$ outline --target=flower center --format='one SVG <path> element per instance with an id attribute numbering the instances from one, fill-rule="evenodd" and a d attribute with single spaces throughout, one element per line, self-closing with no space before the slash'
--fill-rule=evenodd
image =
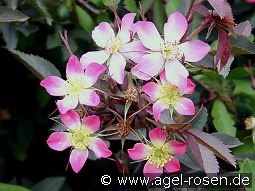
<path id="1" fill-rule="evenodd" d="M 172 105 L 172 106 L 174 105 L 181 99 L 182 95 L 181 91 L 180 90 L 177 86 L 173 85 L 169 84 L 171 83 L 168 83 L 161 85 L 160 89 L 160 93 L 161 97 L 160 98 L 163 102 L 164 103 L 168 105 Z"/>
<path id="2" fill-rule="evenodd" d="M 161 52 L 163 56 L 166 61 L 170 61 L 174 59 L 174 58 L 179 59 L 181 59 L 182 55 L 182 54 L 178 46 L 178 43 L 173 43 L 165 41 L 161 44 Z"/>
<path id="3" fill-rule="evenodd" d="M 68 134 L 68 138 L 71 143 L 71 144 L 74 148 L 80 150 L 84 150 L 87 146 L 88 148 L 88 146 L 90 142 L 90 138 L 88 134 L 83 130 L 79 128 L 75 128 L 77 129 L 73 129 L 71 133 Z"/>
<path id="4" fill-rule="evenodd" d="M 147 158 L 149 163 L 154 165 L 158 168 L 162 168 L 168 161 L 172 160 L 173 156 L 169 153 L 169 149 L 167 145 L 155 145 L 151 147 L 149 153 L 150 151 L 150 155 Z"/>
<path id="5" fill-rule="evenodd" d="M 84 80 L 82 77 L 78 76 L 72 76 L 67 79 L 68 84 L 66 86 L 66 94 L 69 95 L 73 95 L 78 96 L 81 92 L 81 91 L 85 89 L 85 85 Z"/>
<path id="6" fill-rule="evenodd" d="M 126 91 L 125 92 L 124 98 L 128 100 L 138 102 L 139 96 L 139 90 L 136 88 L 132 87 L 128 87 Z"/>
<path id="7" fill-rule="evenodd" d="M 118 37 L 114 37 L 114 38 L 109 40 L 107 47 L 105 48 L 106 50 L 107 51 L 113 54 L 119 51 L 122 46 L 122 43 L 120 38 Z"/>
<path id="8" fill-rule="evenodd" d="M 120 121 L 120 122 L 116 124 L 116 129 L 118 133 L 121 137 L 125 137 L 128 136 L 129 133 L 131 128 L 130 124 L 126 123 L 123 122 L 125 121 Z"/>

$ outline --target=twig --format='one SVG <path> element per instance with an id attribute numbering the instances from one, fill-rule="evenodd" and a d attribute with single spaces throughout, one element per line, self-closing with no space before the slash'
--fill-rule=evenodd
<path id="1" fill-rule="evenodd" d="M 78 0 L 76 0 L 80 3 L 86 8 L 92 12 L 97 15 L 101 13 L 101 11 L 95 8 L 88 3 L 88 1 Z"/>

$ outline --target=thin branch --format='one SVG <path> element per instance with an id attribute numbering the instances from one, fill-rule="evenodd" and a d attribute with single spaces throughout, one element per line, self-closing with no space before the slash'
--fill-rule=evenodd
<path id="1" fill-rule="evenodd" d="M 86 8 L 95 14 L 98 15 L 101 13 L 101 10 L 99 10 L 95 8 L 88 3 L 88 1 L 80 0 L 76 0 L 80 3 Z"/>

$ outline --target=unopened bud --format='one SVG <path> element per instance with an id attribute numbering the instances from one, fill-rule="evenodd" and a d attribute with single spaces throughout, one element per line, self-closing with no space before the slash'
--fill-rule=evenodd
<path id="1" fill-rule="evenodd" d="M 251 116 L 247 118 L 246 118 L 244 122 L 245 126 L 246 131 L 247 130 L 250 130 L 255 128 L 255 117 Z"/>

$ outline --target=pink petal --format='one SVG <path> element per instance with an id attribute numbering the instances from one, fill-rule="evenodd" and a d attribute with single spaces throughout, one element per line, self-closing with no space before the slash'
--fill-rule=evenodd
<path id="1" fill-rule="evenodd" d="M 126 64 L 126 61 L 124 57 L 119 53 L 114 53 L 116 54 L 113 54 L 110 60 L 109 69 L 109 74 L 113 80 L 114 79 L 118 84 L 123 84 L 124 78 L 124 72 Z"/>
<path id="2" fill-rule="evenodd" d="M 128 149 L 128 153 L 131 159 L 134 160 L 141 160 L 146 158 L 149 154 L 149 148 L 151 148 L 147 145 L 143 143 L 137 143 L 133 146 L 135 147 L 131 149 Z"/>
<path id="3" fill-rule="evenodd" d="M 82 121 L 82 125 L 86 127 L 83 128 L 86 128 L 86 132 L 87 130 L 89 134 L 93 134 L 94 133 L 99 129 L 100 125 L 100 120 L 98 116 L 94 115 L 90 116 L 88 116 L 83 118 Z"/>
<path id="4" fill-rule="evenodd" d="M 153 114 L 155 121 L 161 120 L 160 119 L 160 113 L 164 110 L 169 108 L 170 107 L 166 105 L 160 100 L 156 101 L 153 105 Z"/>
<path id="5" fill-rule="evenodd" d="M 77 173 L 79 172 L 84 165 L 87 159 L 88 155 L 88 151 L 87 149 L 83 151 L 75 149 L 73 149 L 70 155 L 69 161 L 73 170 Z"/>
<path id="6" fill-rule="evenodd" d="M 99 76 L 106 70 L 106 67 L 97 63 L 92 63 L 88 65 L 85 71 L 85 85 L 86 83 L 85 87 L 87 88 L 90 87 L 95 84 L 96 80 L 97 81 Z"/>
<path id="7" fill-rule="evenodd" d="M 181 170 L 180 164 L 178 159 L 175 157 L 174 158 L 165 164 L 164 168 L 170 173 L 176 172 Z"/>
<path id="8" fill-rule="evenodd" d="M 163 172 L 163 168 L 158 168 L 154 165 L 149 163 L 150 162 L 146 162 L 145 167 L 144 165 L 143 173 L 145 177 L 149 177 L 151 182 L 153 180 L 157 177 L 161 176 Z"/>
<path id="9" fill-rule="evenodd" d="M 187 86 L 187 78 L 189 74 L 187 70 L 178 60 L 175 59 L 171 61 L 166 63 L 165 66 L 166 78 L 171 84 L 175 85 L 181 89 L 182 90 L 184 90 Z"/>
<path id="10" fill-rule="evenodd" d="M 92 138 L 89 146 L 89 149 L 92 150 L 97 158 L 107 158 L 112 155 L 112 153 L 108 148 L 104 141 L 102 139 L 98 138 L 93 138 L 93 140 Z"/>
<path id="11" fill-rule="evenodd" d="M 136 30 L 139 37 L 142 43 L 145 47 L 155 51 L 159 51 L 160 50 L 161 42 L 163 41 L 156 27 L 152 22 L 144 21 L 139 21 L 135 24 L 136 26 Z"/>
<path id="12" fill-rule="evenodd" d="M 129 13 L 125 15 L 124 16 L 122 19 L 121 24 L 121 28 L 118 34 L 118 35 L 121 39 L 123 44 L 124 44 L 130 41 L 131 39 L 131 33 L 133 28 L 135 27 L 133 27 L 134 23 L 133 25 L 134 19 L 136 14 L 134 13 Z"/>
<path id="13" fill-rule="evenodd" d="M 190 99 L 186 98 L 182 98 L 176 105 L 174 105 L 175 110 L 180 114 L 183 115 L 194 115 L 195 113 L 195 108 L 193 103 Z"/>
<path id="14" fill-rule="evenodd" d="M 168 82 L 166 78 L 166 73 L 164 69 L 160 74 L 160 79 L 163 84 Z"/>
<path id="15" fill-rule="evenodd" d="M 82 55 L 80 59 L 80 61 L 82 65 L 83 69 L 86 69 L 88 65 L 95 62 L 96 63 L 102 64 L 105 63 L 108 58 L 109 58 L 110 54 L 111 53 L 104 51 L 106 50 L 102 50 L 98 51 L 94 51 L 88 52 Z"/>
<path id="16" fill-rule="evenodd" d="M 70 57 L 67 64 L 66 69 L 66 75 L 67 77 L 75 75 L 75 76 L 78 75 L 82 76 L 84 75 L 84 71 L 80 62 L 77 57 L 73 55 L 73 56 Z"/>
<path id="17" fill-rule="evenodd" d="M 150 82 L 146 84 L 142 87 L 143 92 L 144 92 L 148 95 L 149 95 L 151 100 L 154 101 L 160 98 L 159 91 L 160 87 L 157 83 L 153 82 Z"/>
<path id="18" fill-rule="evenodd" d="M 56 76 L 49 76 L 49 77 L 41 81 L 40 85 L 44 87 L 49 94 L 55 96 L 62 96 L 66 94 L 66 90 L 65 88 L 67 84 L 67 82 L 60 78 Z"/>
<path id="19" fill-rule="evenodd" d="M 191 62 L 196 62 L 200 60 L 210 51 L 210 47 L 207 43 L 203 42 L 200 40 L 192 40 L 185 42 L 181 44 L 178 46 L 183 53 L 186 61 Z"/>
<path id="20" fill-rule="evenodd" d="M 57 101 L 57 105 L 58 109 L 61 114 L 65 114 L 68 110 L 73 109 L 75 109 L 77 107 L 78 103 L 78 97 L 76 96 L 65 96 L 64 99 L 60 100 Z"/>
<path id="21" fill-rule="evenodd" d="M 109 23 L 105 22 L 101 22 L 92 32 L 92 37 L 93 39 L 99 47 L 105 48 L 106 47 L 109 40 L 114 38 L 115 36 L 114 32 L 112 28 Z"/>
<path id="22" fill-rule="evenodd" d="M 79 114 L 73 110 L 70 110 L 68 111 L 64 114 L 60 114 L 61 121 L 69 128 L 71 129 L 73 128 L 81 125 L 81 121 L 80 123 L 81 120 Z"/>
<path id="23" fill-rule="evenodd" d="M 187 29 L 188 26 L 186 18 L 180 13 L 178 12 L 176 12 L 172 14 L 168 17 L 168 20 L 166 24 L 165 22 L 164 29 L 164 37 L 166 41 L 171 42 L 179 42 L 182 37 L 185 33 Z"/>
<path id="24" fill-rule="evenodd" d="M 154 76 L 158 75 L 163 68 L 164 62 L 164 60 L 161 54 L 162 53 L 152 53 L 141 57 L 141 58 L 137 65 L 136 65 L 131 69 L 131 73 L 136 76 L 140 79 L 144 80 L 148 80 L 152 78 Z"/>
<path id="25" fill-rule="evenodd" d="M 185 94 L 192 94 L 194 91 L 196 85 L 189 79 L 187 79 L 187 88 L 186 86 L 185 90 L 181 91 Z"/>
<path id="26" fill-rule="evenodd" d="M 96 92 L 94 91 L 96 90 L 90 89 L 85 89 L 80 93 L 79 97 L 79 101 L 80 103 L 85 105 L 94 107 L 99 105 L 100 101 L 100 99 Z"/>
<path id="27" fill-rule="evenodd" d="M 155 128 L 149 132 L 149 137 L 153 145 L 158 145 L 158 144 L 162 145 L 165 144 L 166 138 L 167 136 L 165 132 L 164 133 L 160 127 L 156 127 L 158 128 Z"/>
<path id="28" fill-rule="evenodd" d="M 183 155 L 186 151 L 186 143 L 184 142 L 179 142 L 175 140 L 170 140 L 170 141 L 166 143 L 169 147 L 170 149 L 170 153 L 173 154 Z"/>
<path id="29" fill-rule="evenodd" d="M 53 132 L 49 137 L 47 141 L 48 146 L 54 150 L 61 151 L 62 151 L 71 146 L 70 142 L 68 140 L 68 135 L 67 137 L 68 133 L 66 132 Z"/>

